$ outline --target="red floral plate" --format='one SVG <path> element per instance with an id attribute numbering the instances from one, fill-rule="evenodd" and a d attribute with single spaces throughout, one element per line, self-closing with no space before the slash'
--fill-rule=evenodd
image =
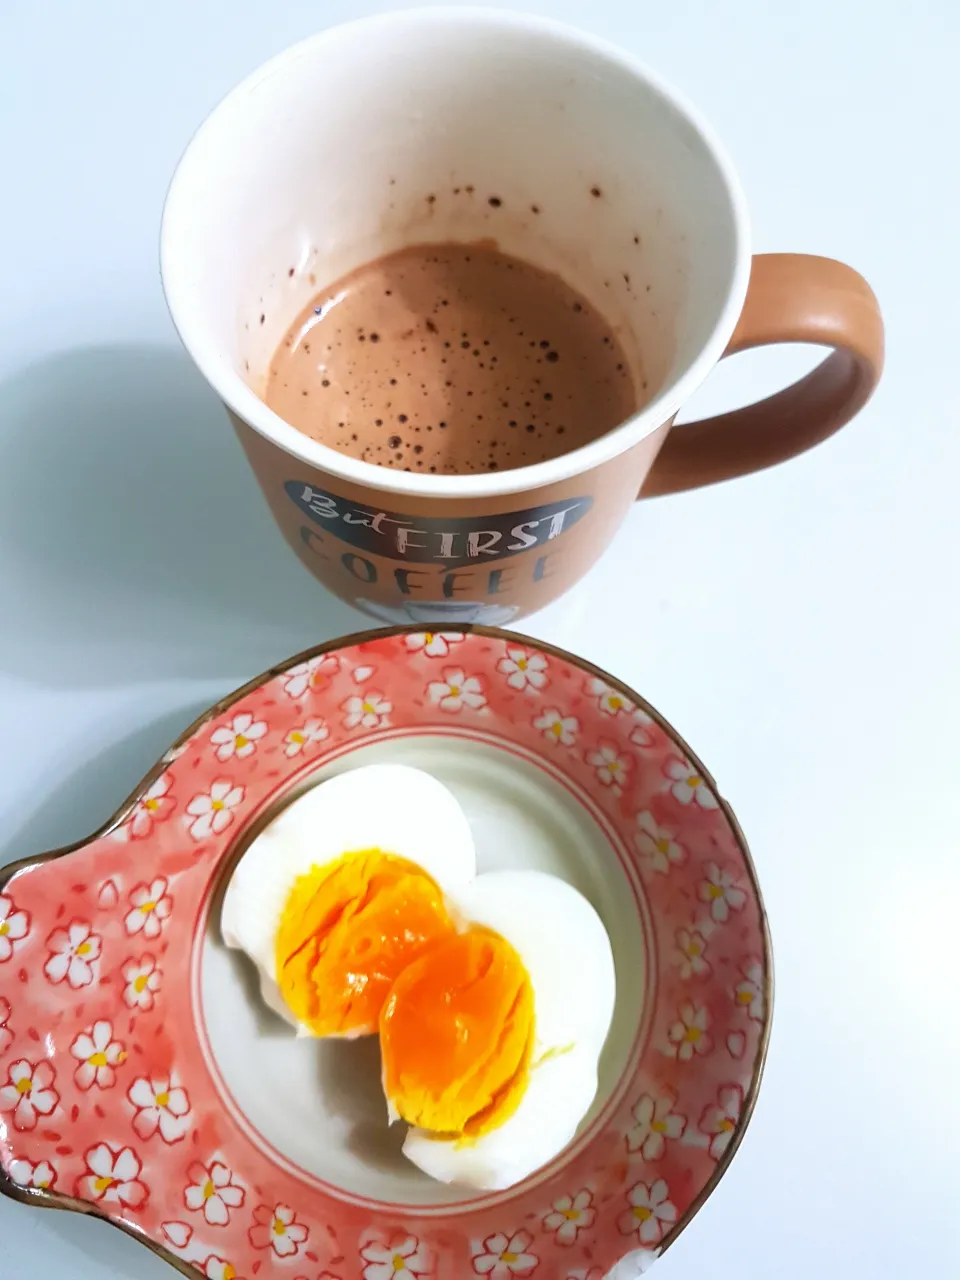
<path id="1" fill-rule="evenodd" d="M 0 1190 L 26 1202 L 97 1213 L 148 1244 L 186 1274 L 214 1280 L 463 1280 L 468 1276 L 577 1280 L 637 1276 L 677 1236 L 709 1194 L 735 1151 L 755 1102 L 769 1031 L 772 962 L 762 902 L 745 840 L 705 769 L 661 717 L 620 682 L 566 653 L 514 635 L 478 627 L 455 632 L 373 631 L 304 654 L 231 695 L 192 727 L 111 821 L 86 842 L 8 867 L 0 879 Z M 400 1128 L 385 1125 L 376 1041 L 302 1042 L 260 1004 L 248 964 L 218 939 L 219 896 L 228 872 L 249 840 L 298 791 L 339 770 L 385 756 L 428 768 L 457 793 L 474 828 L 480 868 L 530 865 L 558 872 L 587 893 L 605 921 L 614 950 L 619 994 L 595 1105 L 574 1142 L 553 1163 L 508 1193 L 482 1194 L 433 1183 L 402 1158 Z"/>

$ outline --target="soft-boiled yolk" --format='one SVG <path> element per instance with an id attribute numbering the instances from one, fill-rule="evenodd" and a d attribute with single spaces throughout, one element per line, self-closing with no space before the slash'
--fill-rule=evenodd
<path id="1" fill-rule="evenodd" d="M 525 1091 L 534 1035 L 534 998 L 531 982 L 519 955 L 505 939 L 486 928 L 476 926 L 437 943 L 402 971 L 390 992 L 379 1019 L 385 1093 L 404 1121 L 436 1133 L 470 1139 L 497 1127 L 514 1111 Z"/>
<path id="2" fill-rule="evenodd" d="M 318 1036 L 375 1033 L 381 1008 L 396 978 L 408 963 L 453 930 L 440 888 L 421 868 L 401 858 L 373 849 L 352 853 L 298 877 L 286 903 L 276 938 L 276 968 L 281 992 L 292 1013 Z"/>

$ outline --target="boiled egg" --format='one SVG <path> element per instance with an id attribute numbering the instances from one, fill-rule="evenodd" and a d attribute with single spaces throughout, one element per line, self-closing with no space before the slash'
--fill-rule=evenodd
<path id="1" fill-rule="evenodd" d="M 598 1062 L 611 1023 L 615 997 L 615 971 L 608 934 L 593 907 L 575 888 L 551 875 L 529 869 L 482 874 L 455 896 L 459 930 L 437 941 L 400 972 L 382 1008 L 379 1023 L 384 1088 L 390 1117 L 411 1124 L 402 1151 L 416 1166 L 437 1180 L 488 1190 L 508 1189 L 548 1162 L 568 1145 L 596 1095 Z"/>
<path id="2" fill-rule="evenodd" d="M 453 794 L 437 779 L 421 770 L 397 764 L 375 764 L 339 774 L 298 798 L 250 843 L 226 888 L 221 915 L 221 933 L 227 946 L 245 951 L 258 968 L 264 1001 L 305 1035 L 352 1037 L 376 1032 L 383 1003 L 398 975 L 423 952 L 456 931 L 449 903 L 467 889 L 476 872 L 474 844 L 467 819 Z"/>

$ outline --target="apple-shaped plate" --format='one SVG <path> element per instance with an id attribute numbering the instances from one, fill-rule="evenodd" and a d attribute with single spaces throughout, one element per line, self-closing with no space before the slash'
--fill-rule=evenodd
<path id="1" fill-rule="evenodd" d="M 762 900 L 744 837 L 708 772 L 660 715 L 621 682 L 568 653 L 512 633 L 478 627 L 434 633 L 397 628 L 367 632 L 303 653 L 227 697 L 189 728 L 112 818 L 87 841 L 14 864 L 0 872 L 0 1190 L 28 1203 L 95 1213 L 135 1236 L 189 1276 L 218 1280 L 463 1280 L 472 1275 L 501 1280 L 626 1280 L 641 1273 L 684 1229 L 721 1177 L 742 1137 L 757 1095 L 771 1022 L 772 963 Z M 611 935 L 617 975 L 616 1013 L 601 1062 L 598 1098 L 571 1145 L 552 1163 L 510 1191 L 486 1194 L 432 1182 L 401 1155 L 402 1126 L 387 1126 L 376 1041 L 300 1041 L 260 1002 L 249 963 L 220 942 L 218 916 L 223 885 L 247 843 L 296 794 L 337 772 L 382 758 L 427 768 L 454 790 L 472 823 L 481 871 L 508 866 L 538 867 L 562 875 L 591 899 Z"/>

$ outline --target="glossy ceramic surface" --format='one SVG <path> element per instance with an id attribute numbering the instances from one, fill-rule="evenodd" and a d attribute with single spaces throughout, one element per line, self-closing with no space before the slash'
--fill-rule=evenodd
<path id="1" fill-rule="evenodd" d="M 453 632 L 375 631 L 300 657 L 234 694 L 186 733 L 113 820 L 86 843 L 6 869 L 0 901 L 0 1190 L 37 1204 L 91 1210 L 141 1238 L 188 1274 L 224 1280 L 276 1275 L 298 1280 L 460 1280 L 469 1274 L 595 1280 L 640 1274 L 689 1221 L 730 1160 L 755 1102 L 769 1028 L 772 965 L 762 904 L 743 836 L 706 771 L 672 730 L 635 693 L 578 659 L 514 635 L 479 629 Z M 510 1193 L 476 1194 L 433 1184 L 405 1163 L 379 1109 L 375 1041 L 345 1047 L 299 1042 L 259 1005 L 242 958 L 224 952 L 217 934 L 218 897 L 227 871 L 256 830 L 299 790 L 340 769 L 385 756 L 427 766 L 456 791 L 475 829 L 481 871 L 500 865 L 537 865 L 568 877 L 591 898 L 611 932 L 619 994 L 595 1106 L 569 1149 Z"/>

